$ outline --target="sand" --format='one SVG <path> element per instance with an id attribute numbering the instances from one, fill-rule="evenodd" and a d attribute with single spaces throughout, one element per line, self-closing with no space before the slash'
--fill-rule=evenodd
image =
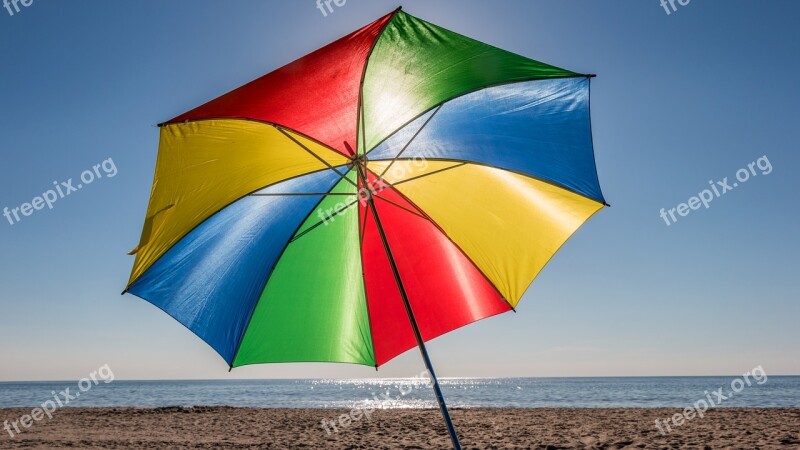
<path id="1" fill-rule="evenodd" d="M 287 409 L 253 409 L 214 407 L 144 409 L 120 408 L 87 408 L 58 410 L 52 420 L 44 419 L 13 439 L 0 427 L 0 448 L 171 449 L 193 448 L 256 449 L 446 449 L 450 446 L 439 410 L 374 410 L 368 420 L 364 415 L 344 426 L 337 421 L 338 432 L 327 433 L 321 425 L 323 419 L 332 420 L 351 411 Z M 465 449 L 800 449 L 800 408 L 722 408 L 711 410 L 702 418 L 696 418 L 663 436 L 655 427 L 655 420 L 667 418 L 680 411 L 673 409 L 560 409 L 472 409 L 451 411 Z M 0 422 L 16 420 L 32 411 L 20 409 L 0 409 Z"/>

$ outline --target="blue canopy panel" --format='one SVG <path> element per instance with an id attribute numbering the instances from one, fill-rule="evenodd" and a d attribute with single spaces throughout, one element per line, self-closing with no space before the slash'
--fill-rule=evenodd
<path id="1" fill-rule="evenodd" d="M 315 206 L 321 201 L 323 195 L 265 196 L 256 195 L 242 198 L 211 217 L 192 231 L 167 252 L 129 288 L 129 292 L 148 301 L 166 312 L 201 338 L 231 364 L 254 309 L 266 282 L 266 278 L 290 239 Z M 336 172 L 326 169 L 279 183 L 262 190 L 256 194 L 310 193 L 326 193 L 342 178 Z"/>
<path id="2" fill-rule="evenodd" d="M 488 165 L 534 177 L 555 184 L 605 204 L 597 176 L 592 141 L 589 102 L 589 78 L 575 77 L 514 83 L 480 90 L 449 101 L 416 119 L 369 152 L 368 157 L 372 161 L 392 159 L 400 155 L 400 159 L 416 158 L 456 160 Z"/>

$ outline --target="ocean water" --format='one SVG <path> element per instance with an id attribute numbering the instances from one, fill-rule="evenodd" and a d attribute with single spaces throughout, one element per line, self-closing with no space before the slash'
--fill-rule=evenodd
<path id="1" fill-rule="evenodd" d="M 178 381 L 114 381 L 106 384 L 102 381 L 81 393 L 77 382 L 0 382 L 0 407 L 36 407 L 69 387 L 69 395 L 81 394 L 69 402 L 68 407 L 150 407 L 183 406 L 219 406 L 297 408 L 433 408 L 437 405 L 426 379 L 370 379 L 238 380 Z M 440 380 L 449 407 L 686 407 L 702 399 L 710 398 L 721 407 L 800 407 L 800 376 L 770 376 L 759 383 L 751 378 L 751 385 L 733 381 L 742 377 L 619 377 L 597 378 L 449 378 Z M 714 390 L 728 398 L 720 401 Z"/>

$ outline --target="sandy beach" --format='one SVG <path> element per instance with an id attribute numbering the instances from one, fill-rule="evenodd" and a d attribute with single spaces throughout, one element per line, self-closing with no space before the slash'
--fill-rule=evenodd
<path id="1" fill-rule="evenodd" d="M 295 409 L 258 409 L 214 407 L 145 409 L 123 408 L 84 408 L 58 410 L 52 419 L 35 423 L 29 430 L 11 439 L 5 430 L 0 440 L 0 448 L 175 449 L 191 448 L 270 449 L 447 449 L 449 442 L 438 410 L 377 410 L 344 426 L 337 421 L 338 432 L 329 427 L 328 433 L 321 424 L 323 420 L 335 420 L 349 410 Z M 708 411 L 705 417 L 693 419 L 663 436 L 655 426 L 655 419 L 664 419 L 680 411 L 676 409 L 605 409 L 543 408 L 539 409 L 465 409 L 452 411 L 453 419 L 461 436 L 464 448 L 483 449 L 800 449 L 800 408 L 721 408 Z M 24 409 L 1 409 L 0 421 L 14 421 L 31 411 Z"/>

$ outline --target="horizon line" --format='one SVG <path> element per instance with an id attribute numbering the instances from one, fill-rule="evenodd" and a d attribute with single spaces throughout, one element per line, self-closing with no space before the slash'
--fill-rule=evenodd
<path id="1" fill-rule="evenodd" d="M 237 381 L 298 381 L 319 380 L 334 381 L 357 380 L 400 380 L 417 379 L 421 377 L 302 377 L 277 377 L 275 378 L 204 378 L 146 379 L 114 379 L 106 384 L 119 381 L 126 382 L 209 382 L 220 381 L 224 382 Z M 611 375 L 553 376 L 502 376 L 496 377 L 478 376 L 472 377 L 468 376 L 458 377 L 437 377 L 441 380 L 449 380 L 470 379 L 475 380 L 484 379 L 488 380 L 533 379 L 580 379 L 603 378 L 609 379 L 616 378 L 709 378 L 740 377 L 742 374 L 725 374 L 721 375 Z M 71 383 L 76 380 L 0 380 L 0 384 L 27 383 Z M 768 377 L 800 377 L 800 374 L 775 374 Z"/>

